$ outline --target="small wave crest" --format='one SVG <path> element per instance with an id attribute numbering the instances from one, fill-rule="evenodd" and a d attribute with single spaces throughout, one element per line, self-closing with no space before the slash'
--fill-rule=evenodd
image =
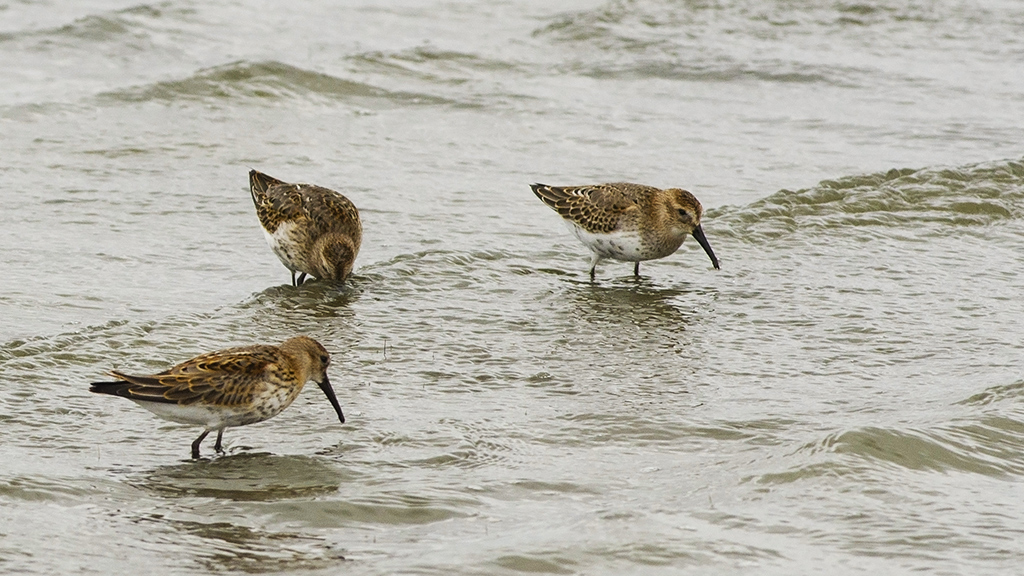
<path id="1" fill-rule="evenodd" d="M 803 37 L 810 28 L 844 29 L 887 21 L 881 11 L 859 12 L 813 6 L 742 5 L 696 2 L 665 2 L 661 0 L 612 1 L 597 8 L 563 14 L 534 32 L 533 36 L 584 49 L 569 65 L 570 71 L 595 77 L 714 81 L 754 80 L 783 83 L 818 83 L 847 86 L 860 84 L 865 71 L 836 61 L 825 63 L 813 57 L 790 54 L 784 58 L 764 56 L 782 52 L 772 48 L 782 45 L 791 46 L 793 36 Z"/>
<path id="2" fill-rule="evenodd" d="M 716 235 L 731 235 L 738 238 L 777 237 L 805 229 L 834 229 L 854 227 L 894 227 L 907 228 L 914 225 L 934 225 L 947 232 L 949 227 L 966 227 L 990 225 L 1001 221 L 1021 219 L 1024 214 L 1024 159 L 970 165 L 957 168 L 893 169 L 886 172 L 824 181 L 811 188 L 796 191 L 784 190 L 739 209 L 721 208 L 709 211 L 709 217 L 715 219 Z"/>
<path id="3" fill-rule="evenodd" d="M 115 11 L 86 15 L 66 24 L 48 28 L 30 29 L 0 34 L 0 42 L 24 41 L 35 44 L 39 47 L 54 45 L 73 45 L 122 42 L 138 46 L 140 41 L 147 39 L 156 21 L 167 15 L 167 6 L 143 5 Z"/>
<path id="4" fill-rule="evenodd" d="M 275 61 L 251 62 L 240 61 L 201 70 L 186 78 L 105 93 L 102 98 L 109 100 L 133 102 L 189 100 L 241 100 L 272 101 L 298 98 L 321 99 L 332 101 L 356 101 L 364 105 L 375 102 L 392 105 L 407 105 L 416 104 L 437 105 L 450 104 L 448 100 L 431 95 L 392 91 Z"/>
<path id="5" fill-rule="evenodd" d="M 1007 402 L 1017 404 L 1024 396 L 1024 379 L 1013 383 L 995 386 L 986 389 L 964 400 L 959 403 L 965 405 L 978 406 L 999 405 Z"/>
<path id="6" fill-rule="evenodd" d="M 1024 474 L 1024 424 L 1013 419 L 992 415 L 984 415 L 977 419 L 926 429 L 901 429 L 877 427 L 868 427 L 845 431 L 831 435 L 822 443 L 822 447 L 831 452 L 863 458 L 914 470 L 959 471 L 998 477 Z"/>

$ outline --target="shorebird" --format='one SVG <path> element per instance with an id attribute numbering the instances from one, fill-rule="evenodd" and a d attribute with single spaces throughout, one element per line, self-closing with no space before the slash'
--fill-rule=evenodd
<path id="1" fill-rule="evenodd" d="M 217 430 L 215 450 L 221 453 L 224 428 L 261 422 L 278 414 L 293 402 L 307 381 L 317 382 L 344 424 L 345 419 L 326 372 L 330 362 L 330 355 L 319 342 L 305 336 L 298 336 L 284 341 L 279 346 L 259 345 L 232 348 L 203 354 L 157 374 L 142 376 L 134 376 L 115 371 L 108 372 L 116 381 L 92 383 L 89 391 L 126 398 L 165 419 L 180 423 L 201 426 L 205 429 L 192 444 L 192 459 L 200 458 L 200 445 L 211 431 Z"/>
<path id="2" fill-rule="evenodd" d="M 592 251 L 590 278 L 594 279 L 597 262 L 607 258 L 634 263 L 634 275 L 639 276 L 639 261 L 662 258 L 675 252 L 689 234 L 695 238 L 710 258 L 715 269 L 720 269 L 719 262 L 705 236 L 701 223 L 703 208 L 699 201 L 688 191 L 680 189 L 661 189 L 632 183 L 611 183 L 594 185 L 558 187 L 532 183 L 532 188 L 537 197 L 563 217 L 573 234 Z"/>
<path id="3" fill-rule="evenodd" d="M 307 184 L 289 184 L 251 169 L 249 175 L 251 193 L 258 217 L 271 249 L 291 272 L 293 286 L 300 286 L 308 274 L 320 279 L 343 282 L 350 274 L 361 244 L 362 228 L 357 208 L 345 196 L 323 187 Z"/>

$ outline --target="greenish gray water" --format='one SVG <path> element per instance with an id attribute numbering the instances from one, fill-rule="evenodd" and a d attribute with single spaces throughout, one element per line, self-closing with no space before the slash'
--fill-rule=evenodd
<path id="1" fill-rule="evenodd" d="M 244 1 L 218 6 L 172 0 L 164 3 L 0 3 L 0 170 L 5 208 L 0 220 L 0 570 L 6 573 L 569 574 L 1011 573 L 1024 560 L 1024 380 L 1022 373 L 1024 182 L 1020 118 L 1024 118 L 1024 12 L 1017 4 L 742 2 L 618 2 L 260 6 Z M 226 456 L 192 462 L 187 447 L 199 431 L 162 421 L 128 402 L 89 394 L 87 384 L 109 370 L 156 371 L 201 352 L 238 344 L 276 342 L 299 332 L 317 338 L 335 354 L 331 377 L 349 421 L 341 426 L 315 387 L 274 420 L 225 432 Z M 585 250 L 529 191 L 529 182 L 566 184 L 624 180 L 691 189 L 708 209 L 703 227 L 723 266 L 716 272 L 695 242 L 633 276 L 630 264 L 604 262 L 591 284 Z M 248 168 L 340 190 L 360 207 L 366 235 L 353 279 L 342 289 L 315 283 L 296 289 L 263 241 L 247 191 Z"/>

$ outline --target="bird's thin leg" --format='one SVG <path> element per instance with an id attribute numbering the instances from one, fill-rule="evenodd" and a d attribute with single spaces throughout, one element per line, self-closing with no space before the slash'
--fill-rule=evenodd
<path id="1" fill-rule="evenodd" d="M 634 275 L 635 277 L 639 277 L 639 261 L 636 261 L 635 264 L 634 271 Z"/>
<path id="2" fill-rule="evenodd" d="M 205 430 L 192 444 L 192 458 L 196 459 L 200 458 L 200 452 L 199 450 L 201 442 L 206 438 L 210 431 L 211 430 Z"/>
<path id="3" fill-rule="evenodd" d="M 293 269 L 291 272 L 291 279 L 293 287 L 297 286 L 296 281 L 295 272 Z"/>
<path id="4" fill-rule="evenodd" d="M 301 286 L 303 283 L 306 277 L 306 273 L 305 272 L 301 272 L 295 285 L 296 286 Z"/>
<path id="5" fill-rule="evenodd" d="M 218 432 L 215 445 L 215 451 L 219 453 L 224 453 L 222 446 L 222 439 L 224 428 L 221 428 Z"/>

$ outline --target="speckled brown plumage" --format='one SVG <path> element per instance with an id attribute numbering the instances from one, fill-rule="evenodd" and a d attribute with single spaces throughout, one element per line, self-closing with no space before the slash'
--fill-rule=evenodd
<path id="1" fill-rule="evenodd" d="M 637 221 L 631 215 L 640 213 L 641 206 L 646 200 L 644 194 L 657 190 L 649 187 L 632 184 L 607 184 L 559 187 L 535 184 L 531 187 L 538 197 L 562 216 L 592 233 L 610 233 L 624 226 L 629 226 Z"/>
<path id="2" fill-rule="evenodd" d="M 285 341 L 280 346 L 260 345 L 231 348 L 200 355 L 157 374 L 141 376 L 135 376 L 116 371 L 109 372 L 117 381 L 93 383 L 89 389 L 93 392 L 118 396 L 132 400 L 160 416 L 173 421 L 204 426 L 204 433 L 193 443 L 192 458 L 199 458 L 199 445 L 211 430 L 219 431 L 215 449 L 221 452 L 221 440 L 224 428 L 260 422 L 278 414 L 293 402 L 307 381 L 316 381 L 330 401 L 343 423 L 344 417 L 326 373 L 331 358 L 323 346 L 311 338 L 300 336 Z"/>
<path id="3" fill-rule="evenodd" d="M 639 276 L 639 262 L 668 256 L 677 250 L 687 235 L 693 235 L 708 254 L 715 268 L 719 268 L 719 263 L 704 235 L 701 223 L 703 208 L 698 200 L 689 192 L 681 189 L 662 189 L 631 183 L 611 183 L 593 185 L 560 187 L 537 184 L 530 185 L 537 197 L 563 217 L 575 235 L 592 251 L 591 278 L 595 276 L 596 264 L 606 258 L 635 262 L 634 274 Z"/>
<path id="4" fill-rule="evenodd" d="M 350 274 L 361 244 L 362 228 L 357 207 L 344 196 L 324 187 L 307 184 L 289 184 L 252 169 L 249 174 L 251 194 L 259 220 L 266 234 L 268 243 L 278 257 L 292 273 L 292 285 L 300 285 L 307 273 L 319 279 L 341 282 Z M 295 272 L 301 273 L 296 282 Z"/>

